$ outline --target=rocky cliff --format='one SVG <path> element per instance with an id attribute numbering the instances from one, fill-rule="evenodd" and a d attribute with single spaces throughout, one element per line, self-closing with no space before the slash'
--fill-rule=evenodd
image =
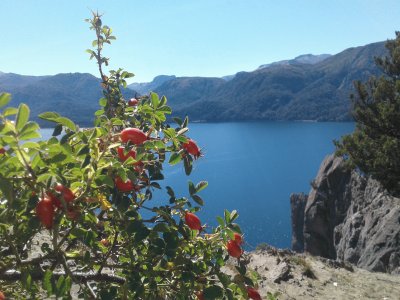
<path id="1" fill-rule="evenodd" d="M 311 254 L 328 258 L 346 261 L 368 270 L 400 274 L 400 199 L 389 195 L 387 191 L 383 189 L 377 181 L 365 177 L 354 171 L 348 170 L 345 166 L 343 159 L 330 155 L 322 163 L 317 176 L 312 183 L 312 188 L 308 196 L 291 194 L 292 220 L 292 246 L 294 250 L 299 252 L 303 251 Z"/>

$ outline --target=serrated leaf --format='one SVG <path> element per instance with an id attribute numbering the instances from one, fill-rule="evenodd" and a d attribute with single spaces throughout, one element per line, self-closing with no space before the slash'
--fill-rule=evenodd
<path id="1" fill-rule="evenodd" d="M 208 182 L 206 181 L 200 181 L 196 186 L 195 188 L 196 192 L 197 193 L 198 193 L 203 190 L 208 186 Z"/>
<path id="2" fill-rule="evenodd" d="M 0 107 L 2 107 L 6 105 L 10 102 L 11 98 L 11 94 L 7 93 L 3 93 L 1 94 L 0 95 Z"/>
<path id="3" fill-rule="evenodd" d="M 16 118 L 16 123 L 15 125 L 17 130 L 19 131 L 22 129 L 29 119 L 30 111 L 29 107 L 25 104 L 21 103 L 18 108 L 18 110 Z"/>

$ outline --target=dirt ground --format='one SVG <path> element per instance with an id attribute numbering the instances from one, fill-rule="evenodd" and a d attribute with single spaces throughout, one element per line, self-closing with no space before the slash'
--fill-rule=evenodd
<path id="1" fill-rule="evenodd" d="M 400 275 L 393 275 L 382 273 L 375 273 L 360 269 L 347 264 L 306 255 L 295 254 L 290 251 L 271 249 L 260 251 L 256 251 L 249 254 L 250 265 L 260 276 L 260 282 L 259 289 L 260 293 L 264 299 L 274 299 L 268 297 L 268 293 L 275 295 L 275 299 L 284 300 L 289 299 L 322 299 L 326 300 L 331 299 L 341 300 L 364 299 L 400 300 Z"/>

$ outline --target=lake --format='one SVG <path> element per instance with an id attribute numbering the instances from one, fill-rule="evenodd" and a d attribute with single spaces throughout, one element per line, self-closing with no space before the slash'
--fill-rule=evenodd
<path id="1" fill-rule="evenodd" d="M 205 206 L 198 214 L 203 223 L 216 226 L 216 215 L 223 216 L 224 209 L 232 210 L 236 209 L 240 215 L 238 221 L 244 233 L 247 250 L 253 249 L 259 244 L 264 242 L 280 248 L 289 248 L 291 243 L 290 194 L 302 192 L 309 193 L 310 183 L 315 176 L 324 157 L 334 151 L 333 140 L 353 131 L 355 123 L 277 122 L 245 122 L 241 123 L 191 123 L 188 136 L 197 141 L 206 155 L 195 162 L 193 172 L 189 177 L 185 175 L 182 163 L 166 169 L 164 173 L 166 179 L 162 186 L 170 185 L 174 189 L 177 196 L 188 196 L 188 179 L 196 183 L 201 180 L 208 180 L 209 186 L 200 194 L 205 201 Z M 43 137 L 51 136 L 52 129 L 43 129 Z"/>

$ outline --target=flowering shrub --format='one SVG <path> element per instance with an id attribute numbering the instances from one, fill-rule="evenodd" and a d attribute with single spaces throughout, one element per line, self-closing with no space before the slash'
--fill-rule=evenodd
<path id="1" fill-rule="evenodd" d="M 155 190 L 160 189 L 165 164 L 176 165 L 183 163 L 187 175 L 191 174 L 193 162 L 201 155 L 199 146 L 187 136 L 189 119 L 174 118 L 175 126 L 165 122 L 171 111 L 166 97 L 160 97 L 155 93 L 127 101 L 123 97 L 121 90 L 133 74 L 121 69 L 104 74 L 103 67 L 108 65 L 109 59 L 102 56 L 103 47 L 114 39 L 111 28 L 103 26 L 99 14 L 95 14 L 88 21 L 96 34 L 92 49 L 87 50 L 98 65 L 104 97 L 99 100 L 100 108 L 95 114 L 96 118 L 94 128 L 80 129 L 73 121 L 54 112 L 43 113 L 39 117 L 56 124 L 51 139 L 36 141 L 41 137 L 39 125 L 29 120 L 30 108 L 23 103 L 17 108 L 7 106 L 12 96 L 5 93 L 0 95 L 0 260 L 0 285 L 7 298 L 41 298 L 53 295 L 67 299 L 71 298 L 71 288 L 76 296 L 86 299 L 244 299 L 258 294 L 253 288 L 256 284 L 247 271 L 241 247 L 242 240 L 240 228 L 235 222 L 238 216 L 237 212 L 224 211 L 224 218 L 218 217 L 219 226 L 212 230 L 203 225 L 196 214 L 205 203 L 199 194 L 208 185 L 204 180 L 196 184 L 189 181 L 189 198 L 176 195 L 172 187 L 166 187 L 165 197 L 154 205 Z M 238 274 L 233 278 L 221 271 L 230 254 L 235 257 Z M 40 254 L 34 253 L 33 247 L 40 248 Z"/>

